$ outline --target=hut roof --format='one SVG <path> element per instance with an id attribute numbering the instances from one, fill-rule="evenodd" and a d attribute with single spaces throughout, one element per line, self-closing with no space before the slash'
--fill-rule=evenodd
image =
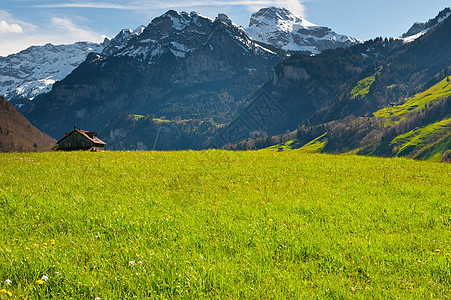
<path id="1" fill-rule="evenodd" d="M 74 130 L 70 132 L 66 132 L 64 137 L 57 142 L 58 144 L 72 134 L 76 132 L 77 132 L 89 140 L 96 144 L 101 144 L 106 145 L 106 143 L 101 140 L 96 136 L 98 134 L 95 132 L 85 131 L 74 127 Z"/>

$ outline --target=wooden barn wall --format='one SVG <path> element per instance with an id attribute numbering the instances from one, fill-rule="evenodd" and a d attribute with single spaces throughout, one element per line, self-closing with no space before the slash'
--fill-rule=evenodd
<path id="1" fill-rule="evenodd" d="M 73 133 L 62 141 L 60 143 L 60 147 L 63 148 L 90 148 L 95 145 L 94 144 L 94 143 L 85 137 L 78 133 Z M 83 145 L 82 143 L 84 143 L 84 147 Z"/>

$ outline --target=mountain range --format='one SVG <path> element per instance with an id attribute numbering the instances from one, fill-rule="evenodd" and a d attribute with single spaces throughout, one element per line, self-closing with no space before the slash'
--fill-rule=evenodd
<path id="1" fill-rule="evenodd" d="M 363 128 L 363 117 L 372 119 L 372 115 L 389 106 L 400 105 L 446 79 L 450 68 L 449 7 L 423 25 L 416 24 L 400 38 L 377 38 L 364 43 L 354 38 L 334 33 L 331 29 L 315 25 L 294 15 L 286 9 L 273 7 L 262 9 L 252 15 L 249 27 L 245 29 L 237 26 L 223 13 L 214 20 L 195 13 L 170 11 L 155 19 L 146 27 L 141 26 L 134 30 L 123 30 L 114 38 L 103 43 L 97 52 L 88 54 L 86 59 L 62 80 L 54 83 L 51 91 L 34 97 L 33 102 L 17 95 L 11 101 L 39 128 L 57 138 L 69 127 L 76 124 L 83 128 L 99 131 L 99 136 L 109 144 L 109 149 L 200 149 L 210 147 L 226 147 L 232 149 L 245 149 L 267 147 L 288 137 L 294 138 L 301 147 L 322 136 L 328 135 L 328 146 L 325 151 L 343 152 L 352 150 L 334 143 L 333 129 L 345 127 L 341 121 L 351 118 Z M 359 144 L 360 151 L 387 154 L 387 150 L 376 152 L 377 145 Z M 426 113 L 435 105 L 444 105 L 443 97 L 422 107 Z"/>
<path id="2" fill-rule="evenodd" d="M 0 94 L 9 100 L 15 99 L 17 104 L 22 106 L 28 103 L 17 101 L 19 99 L 32 99 L 40 94 L 49 92 L 55 82 L 63 79 L 68 75 L 85 60 L 89 53 L 97 53 L 108 56 L 126 54 L 127 43 L 132 39 L 142 34 L 146 27 L 142 25 L 135 29 L 123 29 L 112 39 L 106 39 L 101 44 L 81 42 L 69 45 L 56 45 L 47 44 L 43 46 L 34 46 L 15 54 L 0 58 L 0 80 L 5 83 L 0 87 Z M 324 50 L 356 44 L 362 42 L 357 39 L 334 33 L 330 28 L 318 26 L 296 16 L 286 9 L 282 8 L 271 7 L 262 9 L 252 15 L 249 27 L 244 29 L 250 38 L 284 50 L 301 51 L 307 54 L 317 54 Z M 176 26 L 182 27 L 185 21 L 192 16 L 200 15 L 195 12 L 188 14 L 183 12 L 179 15 L 184 16 Z M 186 49 L 177 49 L 177 38 L 172 45 L 173 53 L 180 56 Z M 143 47 L 152 47 L 151 40 L 142 37 Z M 155 54 L 160 50 L 154 49 Z M 128 55 L 134 56 L 129 51 Z"/>

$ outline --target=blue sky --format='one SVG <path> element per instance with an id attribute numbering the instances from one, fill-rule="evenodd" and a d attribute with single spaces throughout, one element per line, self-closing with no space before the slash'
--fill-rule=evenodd
<path id="1" fill-rule="evenodd" d="M 396 37 L 407 31 L 414 22 L 419 21 L 423 22 L 436 16 L 438 12 L 451 4 L 451 0 L 379 0 L 375 1 L 363 0 L 217 0 L 213 1 L 189 0 L 167 0 L 163 1 L 145 0 L 0 0 L 0 56 L 18 52 L 32 45 L 42 45 L 46 43 L 65 44 L 80 41 L 89 41 L 100 42 L 105 36 L 114 37 L 122 28 L 135 28 L 141 25 L 147 25 L 154 18 L 170 9 L 189 11 L 196 11 L 206 16 L 213 18 L 220 12 L 226 13 L 238 25 L 247 27 L 251 13 L 263 7 L 274 6 L 286 7 L 315 24 L 331 27 L 335 32 L 349 35 L 365 40 L 377 37 Z"/>

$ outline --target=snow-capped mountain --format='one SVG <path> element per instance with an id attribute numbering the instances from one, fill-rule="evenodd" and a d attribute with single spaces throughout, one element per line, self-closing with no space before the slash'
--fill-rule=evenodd
<path id="1" fill-rule="evenodd" d="M 425 23 L 418 22 L 414 23 L 412 27 L 405 33 L 401 36 L 402 40 L 403 38 L 405 42 L 411 42 L 423 35 L 443 21 L 450 16 L 451 16 L 451 8 L 448 7 L 443 10 L 434 18 Z"/>
<path id="2" fill-rule="evenodd" d="M 229 17 L 224 14 L 219 14 L 215 20 L 201 15 L 196 12 L 187 13 L 170 10 L 161 16 L 156 18 L 145 28 L 140 28 L 139 32 L 133 31 L 122 40 L 122 42 L 112 47 L 113 43 L 118 37 L 112 40 L 109 46 L 104 50 L 102 54 L 116 56 L 127 56 L 137 58 L 144 61 L 152 62 L 157 60 L 164 54 L 170 53 L 177 58 L 185 58 L 194 52 L 198 51 L 202 48 L 208 47 L 212 50 L 212 41 L 209 37 L 211 33 L 219 28 L 226 27 L 227 32 L 240 47 L 249 53 L 269 55 L 274 56 L 275 53 L 259 45 L 249 38 L 245 31 L 233 24 Z"/>
<path id="3" fill-rule="evenodd" d="M 296 16 L 289 10 L 285 8 L 273 7 L 268 8 L 262 8 L 251 16 L 249 26 L 245 29 L 249 36 L 257 40 L 284 50 L 301 51 L 308 52 L 312 54 L 318 54 L 327 49 L 332 49 L 340 47 L 346 47 L 363 42 L 358 39 L 344 35 L 338 34 L 331 30 L 330 28 L 316 25 L 302 18 Z"/>
<path id="4" fill-rule="evenodd" d="M 104 48 L 105 42 L 101 44 L 85 42 L 78 42 L 74 44 L 64 45 L 57 45 L 47 44 L 43 46 L 33 46 L 16 54 L 13 54 L 6 57 L 0 57 L 0 95 L 3 95 L 8 100 L 16 98 L 28 98 L 32 99 L 39 94 L 49 91 L 55 82 L 64 78 L 85 60 L 90 51 L 100 53 Z"/>

